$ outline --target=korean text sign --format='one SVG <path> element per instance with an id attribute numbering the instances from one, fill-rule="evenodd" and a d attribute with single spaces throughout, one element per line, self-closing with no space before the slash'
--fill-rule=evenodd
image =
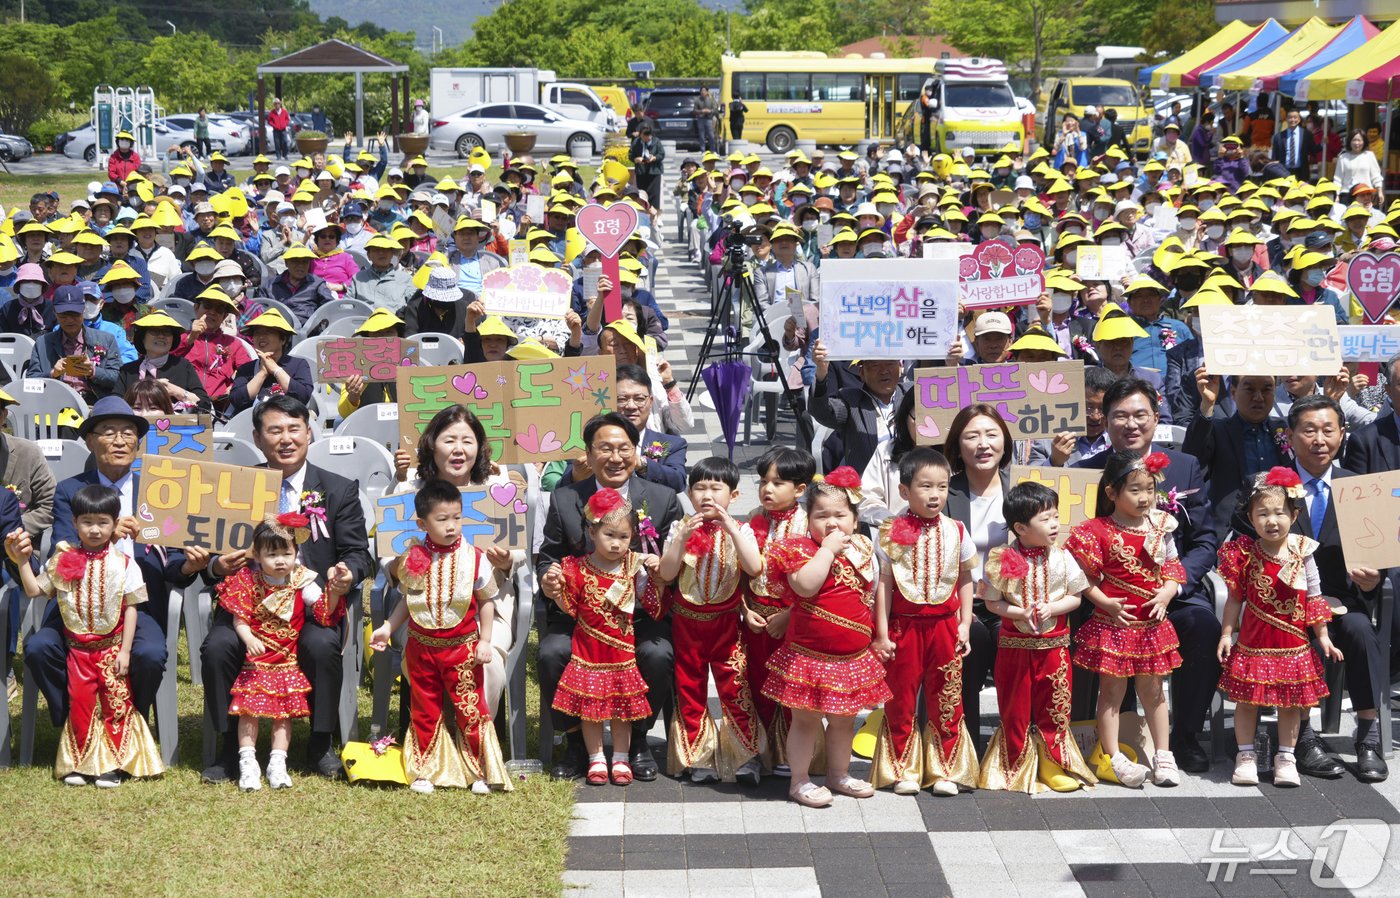
<path id="1" fill-rule="evenodd" d="M 419 350 L 418 343 L 396 337 L 332 337 L 321 341 L 317 346 L 317 360 L 322 382 L 331 383 L 343 382 L 358 374 L 367 382 L 393 382 L 400 367 L 414 366 L 417 362 Z"/>
<path id="2" fill-rule="evenodd" d="M 399 370 L 397 385 L 401 447 L 412 451 L 429 420 L 442 409 L 458 403 L 473 411 L 483 424 L 492 461 L 502 465 L 576 458 L 584 452 L 583 427 L 595 415 L 613 410 L 615 363 L 612 357 L 585 357 L 500 362 L 458 366 L 424 367 Z"/>
<path id="3" fill-rule="evenodd" d="M 1342 366 L 1342 351 L 1334 312 L 1331 307 L 1321 304 L 1308 306 L 1230 306 L 1206 305 L 1199 308 L 1206 369 L 1211 375 L 1335 375 Z"/>
<path id="4" fill-rule="evenodd" d="M 528 507 L 523 479 L 517 480 L 515 474 L 512 479 L 499 481 L 461 491 L 463 504 L 461 527 L 463 537 L 479 548 L 484 549 L 494 546 L 508 550 L 525 550 L 529 548 Z M 401 556 L 406 550 L 412 537 L 422 539 L 424 535 L 415 522 L 414 492 L 382 496 L 375 501 L 377 555 L 382 558 Z"/>
<path id="5" fill-rule="evenodd" d="M 1377 326 L 1367 325 L 1345 325 L 1338 328 L 1342 349 L 1343 360 L 1349 362 L 1385 362 L 1400 351 L 1400 325 Z"/>
<path id="6" fill-rule="evenodd" d="M 1007 424 L 1013 439 L 1048 438 L 1058 433 L 1085 434 L 1084 366 L 1079 360 L 1047 363 L 1014 363 L 916 369 L 913 388 L 916 392 L 914 411 L 919 445 L 938 445 L 943 443 L 949 426 L 960 409 L 976 403 L 985 403 L 995 407 Z"/>
<path id="7" fill-rule="evenodd" d="M 211 417 L 206 415 L 180 414 L 147 416 L 150 423 L 142 450 L 144 454 L 174 456 L 209 459 L 213 458 L 213 430 Z"/>
<path id="8" fill-rule="evenodd" d="M 831 359 L 923 359 L 944 357 L 957 331 L 957 265 L 952 260 L 901 259 L 875 260 L 847 260 L 831 259 L 823 261 L 820 306 L 820 337 Z"/>
<path id="9" fill-rule="evenodd" d="M 959 259 L 959 302 L 967 309 L 992 308 L 1030 304 L 1036 302 L 1044 290 L 1044 252 L 1038 247 L 1009 245 L 1001 240 L 993 240 L 978 244 L 971 253 Z"/>
<path id="10" fill-rule="evenodd" d="M 1390 471 L 1373 475 L 1333 478 L 1331 488 L 1344 555 L 1348 567 L 1361 567 L 1382 570 L 1400 565 L 1400 471 Z"/>
<path id="11" fill-rule="evenodd" d="M 1067 538 L 1072 527 L 1095 516 L 1096 512 L 1098 489 L 1103 471 L 1094 469 L 1040 467 L 1012 465 L 1009 474 L 1012 485 L 1025 482 L 1039 483 L 1057 492 L 1059 503 L 1060 532 L 1057 542 L 1062 545 Z"/>
<path id="12" fill-rule="evenodd" d="M 504 317 L 525 317 L 562 319 L 570 308 L 572 278 L 561 271 L 528 264 L 492 270 L 483 279 L 481 298 L 487 313 Z"/>
<path id="13" fill-rule="evenodd" d="M 250 468 L 173 456 L 143 456 L 137 516 L 140 522 L 140 540 L 150 544 L 179 548 L 189 545 L 202 546 L 217 554 L 251 547 L 254 528 L 268 516 L 278 514 L 281 473 L 271 468 Z"/>

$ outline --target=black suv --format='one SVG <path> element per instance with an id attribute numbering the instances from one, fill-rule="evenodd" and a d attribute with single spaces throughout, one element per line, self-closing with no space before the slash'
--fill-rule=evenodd
<path id="1" fill-rule="evenodd" d="M 698 126 L 693 114 L 694 104 L 699 95 L 699 88 L 660 88 L 652 91 L 643 108 L 643 116 L 651 122 L 655 136 L 660 139 L 676 142 L 678 150 L 688 147 L 700 149 Z"/>

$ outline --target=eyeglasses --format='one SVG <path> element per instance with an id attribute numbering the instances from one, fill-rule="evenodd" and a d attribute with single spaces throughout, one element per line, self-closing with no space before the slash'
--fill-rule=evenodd
<path id="1" fill-rule="evenodd" d="M 93 432 L 98 439 L 108 442 L 112 442 L 120 439 L 134 441 L 138 439 L 137 429 L 129 426 L 127 427 L 113 426 L 104 428 L 95 428 Z"/>
<path id="2" fill-rule="evenodd" d="M 1140 411 L 1135 413 L 1120 412 L 1116 412 L 1109 416 L 1109 420 L 1116 425 L 1125 425 L 1131 422 L 1140 425 L 1145 425 L 1151 422 L 1154 416 L 1150 411 Z"/>
<path id="3" fill-rule="evenodd" d="M 619 394 L 617 398 L 617 404 L 618 408 L 643 408 L 651 399 L 650 395 L 640 394 L 625 395 Z"/>

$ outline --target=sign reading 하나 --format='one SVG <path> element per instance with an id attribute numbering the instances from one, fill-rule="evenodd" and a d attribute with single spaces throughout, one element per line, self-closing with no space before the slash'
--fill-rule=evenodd
<path id="1" fill-rule="evenodd" d="M 173 456 L 147 455 L 142 457 L 139 505 L 136 516 L 140 525 L 139 540 L 145 543 L 177 548 L 198 544 L 216 554 L 251 548 L 254 528 L 268 516 L 277 514 L 282 478 L 280 472 L 270 468 L 250 468 Z"/>
<path id="2" fill-rule="evenodd" d="M 1013 485 L 1024 482 L 1039 483 L 1055 491 L 1058 495 L 1060 528 L 1058 543 L 1062 545 L 1067 538 L 1072 527 L 1096 515 L 1098 488 L 1102 475 L 1102 470 L 1090 469 L 1043 467 L 1012 465 L 1009 472 L 1010 480 Z"/>
<path id="3" fill-rule="evenodd" d="M 943 443 L 949 426 L 960 410 L 975 403 L 984 403 L 994 406 L 1005 421 L 1014 439 L 1040 439 L 1063 433 L 1085 434 L 1084 365 L 1079 360 L 1047 363 L 1013 363 L 917 369 L 913 388 L 916 392 L 914 411 L 919 445 L 938 445 Z"/>
<path id="4" fill-rule="evenodd" d="M 1342 350 L 1333 308 L 1318 304 L 1307 306 L 1230 306 L 1206 305 L 1199 308 L 1205 368 L 1212 375 L 1272 374 L 1276 376 L 1337 374 L 1342 364 Z"/>
<path id="5" fill-rule="evenodd" d="M 957 266 L 952 260 L 901 259 L 875 260 L 847 260 L 831 259 L 823 261 L 820 308 L 820 337 L 831 359 L 923 359 L 944 357 L 957 329 Z"/>
<path id="6" fill-rule="evenodd" d="M 584 452 L 582 432 L 585 423 L 595 415 L 613 410 L 615 363 L 611 355 L 473 364 L 468 366 L 419 367 L 399 370 L 397 386 L 401 448 L 413 450 L 424 427 L 439 410 L 458 403 L 470 409 L 483 424 L 492 461 L 501 465 L 575 458 Z"/>
<path id="7" fill-rule="evenodd" d="M 528 506 L 523 478 L 513 473 L 509 479 L 463 490 L 461 532 L 463 537 L 479 548 L 484 549 L 494 546 L 508 550 L 528 550 L 529 544 L 527 525 Z M 414 492 L 382 496 L 375 500 L 376 528 L 376 552 L 381 559 L 398 556 L 407 550 L 410 538 L 423 538 L 423 533 L 415 523 Z"/>
<path id="8" fill-rule="evenodd" d="M 368 382 L 390 382 L 395 380 L 397 371 L 400 367 L 416 365 L 420 348 L 417 343 L 397 337 L 334 337 L 321 340 L 316 347 L 321 382 L 340 383 L 358 375 Z"/>

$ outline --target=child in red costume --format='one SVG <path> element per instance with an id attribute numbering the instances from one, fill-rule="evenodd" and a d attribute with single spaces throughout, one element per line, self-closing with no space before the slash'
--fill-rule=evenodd
<path id="1" fill-rule="evenodd" d="M 485 554 L 461 537 L 462 498 L 459 488 L 444 480 L 430 480 L 415 495 L 416 522 L 427 538 L 421 543 L 413 543 L 404 555 L 390 563 L 385 570 L 402 585 L 402 599 L 387 619 L 370 637 L 371 647 L 381 652 L 389 646 L 390 635 L 407 621 L 410 635 L 403 657 L 410 687 L 412 724 L 405 740 L 403 755 L 405 774 L 413 791 L 426 794 L 438 787 L 469 788 L 476 794 L 487 794 L 492 786 L 512 791 L 479 674 L 480 665 L 490 662 L 496 588 L 494 572 Z M 455 714 L 458 735 L 454 741 L 443 720 L 443 697 L 450 698 Z"/>
<path id="2" fill-rule="evenodd" d="M 1130 451 L 1110 452 L 1101 478 L 1097 508 L 1099 516 L 1074 527 L 1066 545 L 1091 583 L 1084 595 L 1096 606 L 1092 617 L 1078 630 L 1073 661 L 1077 666 L 1101 674 L 1097 710 L 1099 744 L 1090 760 L 1099 778 L 1139 788 L 1151 772 L 1156 786 L 1176 786 L 1180 775 L 1172 753 L 1162 747 L 1168 744 L 1168 712 L 1163 692 L 1163 677 L 1181 664 L 1176 631 L 1166 616 L 1167 605 L 1179 594 L 1186 578 L 1174 543 L 1175 517 L 1157 508 L 1157 476 L 1170 462 L 1161 452 L 1141 457 Z M 1157 750 L 1152 768 L 1133 761 L 1118 749 L 1119 711 L 1130 676 L 1146 712 L 1147 724 Z"/>
<path id="3" fill-rule="evenodd" d="M 260 718 L 270 718 L 272 746 L 267 771 L 268 784 L 275 790 L 293 785 L 285 767 L 293 719 L 310 716 L 306 697 L 312 687 L 298 664 L 296 649 L 307 609 L 326 626 L 338 611 L 342 596 L 328 590 L 324 598 L 312 571 L 298 563 L 297 546 L 309 536 L 309 519 L 298 513 L 286 513 L 260 523 L 254 531 L 251 553 L 255 566 L 246 567 L 218 584 L 219 603 L 235 617 L 235 629 L 248 652 L 246 662 L 231 689 L 230 715 L 239 716 L 239 788 L 244 791 L 260 790 L 262 773 L 255 756 Z"/>
<path id="4" fill-rule="evenodd" d="M 741 527 L 727 510 L 738 494 L 739 470 L 730 460 L 713 455 L 696 463 L 690 470 L 688 495 L 697 513 L 673 524 L 660 565 L 659 580 L 675 584 L 667 591 L 672 610 L 672 642 L 674 647 L 676 707 L 669 730 L 668 774 L 678 776 L 689 770 L 692 783 L 735 782 L 753 786 L 759 785 L 764 734 L 753 703 L 746 656 L 740 643 L 741 576 L 762 573 L 762 560 L 751 530 Z M 717 728 L 708 708 L 708 686 L 713 675 L 724 716 Z"/>
<path id="5" fill-rule="evenodd" d="M 648 614 L 659 620 L 663 613 L 662 604 L 650 571 L 660 564 L 657 556 L 634 552 L 629 548 L 639 523 L 630 505 L 615 489 L 602 488 L 590 497 L 586 506 L 589 534 L 595 549 L 589 556 L 571 557 L 551 566 L 542 579 L 542 591 L 577 621 L 572 640 L 572 656 L 561 677 L 552 707 L 580 718 L 583 740 L 590 759 L 585 781 L 590 785 L 629 785 L 634 777 L 628 759 L 632 722 L 650 715 L 646 684 L 637 668 L 632 617 L 639 601 Z M 611 721 L 613 752 L 611 767 L 606 762 L 603 745 L 603 723 Z"/>
<path id="6" fill-rule="evenodd" d="M 766 569 L 754 578 L 744 578 L 744 625 L 740 634 L 748 665 L 748 677 L 760 723 L 766 729 L 768 742 L 765 760 L 775 775 L 786 776 L 790 774 L 786 756 L 786 736 L 790 723 L 790 713 L 762 693 L 767 677 L 767 660 L 781 647 L 792 610 L 770 591 L 766 572 L 769 548 L 786 539 L 801 536 L 808 531 L 807 519 L 802 499 L 816 472 L 815 460 L 806 450 L 775 446 L 758 459 L 760 511 L 753 515 L 744 528 L 752 533 Z"/>
<path id="7" fill-rule="evenodd" d="M 807 490 L 808 534 L 772 545 L 769 554 L 769 586 L 793 608 L 784 644 L 769 661 L 764 693 L 793 712 L 787 747 L 792 777 L 788 795 L 804 807 L 829 807 L 834 793 L 865 799 L 875 794 L 871 784 L 849 776 L 848 765 L 857 713 L 890 699 L 883 666 L 871 651 L 871 608 L 878 579 L 878 562 L 872 541 L 856 532 L 861 477 L 851 468 L 842 466 Z M 826 786 L 818 786 L 810 780 L 810 767 L 817 740 L 822 734 L 825 717 Z"/>
<path id="8" fill-rule="evenodd" d="M 960 788 L 975 789 L 978 778 L 977 753 L 963 717 L 962 663 L 969 650 L 973 592 L 970 575 L 978 560 L 972 538 L 960 522 L 941 514 L 947 499 L 951 470 L 945 457 L 935 449 L 921 448 L 908 453 L 900 462 L 899 496 L 909 504 L 905 512 L 882 523 L 879 539 L 883 567 L 875 606 L 873 651 L 886 663 L 887 682 L 894 697 L 886 702 L 872 763 L 872 780 L 876 788 L 892 784 L 897 795 L 916 795 L 926 786 L 939 795 L 956 795 Z M 929 719 L 921 735 L 918 726 L 918 696 L 922 686 Z"/>
<path id="9" fill-rule="evenodd" d="M 1328 695 L 1321 661 L 1308 640 L 1309 629 L 1316 637 L 1320 653 L 1334 661 L 1343 661 L 1342 653 L 1329 639 L 1327 624 L 1333 614 L 1320 591 L 1320 578 L 1313 554 L 1319 544 L 1311 538 L 1289 532 L 1305 504 L 1302 480 L 1293 468 L 1277 467 L 1255 476 L 1243 502 L 1245 514 L 1257 536 L 1241 536 L 1224 544 L 1218 551 L 1219 569 L 1230 591 L 1217 652 L 1223 668 L 1218 687 L 1236 704 L 1235 723 L 1238 752 L 1232 783 L 1257 786 L 1259 780 L 1254 741 L 1259 706 L 1278 707 L 1279 748 L 1274 760 L 1274 785 L 1299 786 L 1295 754 L 1302 713 Z M 1231 644 L 1238 623 L 1239 640 Z"/>

